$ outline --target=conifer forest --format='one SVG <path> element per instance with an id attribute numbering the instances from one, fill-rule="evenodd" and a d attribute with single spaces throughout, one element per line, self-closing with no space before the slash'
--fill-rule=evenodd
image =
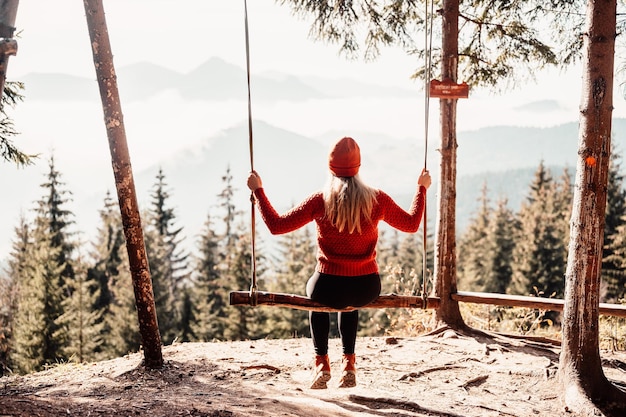
<path id="1" fill-rule="evenodd" d="M 2 372 L 31 373 L 56 363 L 68 361 L 95 361 L 122 356 L 140 349 L 136 308 L 121 220 L 116 200 L 107 193 L 102 202 L 99 225 L 92 242 L 81 241 L 74 227 L 75 219 L 71 209 L 71 190 L 67 189 L 54 159 L 50 157 L 48 173 L 41 185 L 41 197 L 34 205 L 35 209 L 16 224 L 7 266 L 0 274 L 0 368 Z M 142 218 L 160 332 L 164 344 L 187 341 L 239 340 L 309 336 L 307 311 L 277 308 L 270 309 L 229 306 L 229 291 L 249 289 L 251 262 L 249 214 L 232 203 L 236 188 L 228 169 L 223 176 L 223 189 L 215 198 L 218 207 L 206 217 L 203 229 L 190 234 L 177 225 L 177 214 L 169 203 L 173 190 L 168 187 L 166 173 L 159 171 L 150 192 L 150 203 Z M 487 183 L 477 199 L 477 208 L 458 242 L 458 283 L 461 290 L 563 298 L 572 192 L 571 172 L 552 172 L 541 163 L 537 168 L 520 207 L 509 207 L 505 198 L 490 202 Z M 315 232 L 308 228 L 277 238 L 277 249 L 269 251 L 267 242 L 261 241 L 257 253 L 259 287 L 264 290 L 301 295 L 315 263 Z M 626 197 L 618 154 L 614 154 L 610 172 L 602 273 L 601 302 L 623 303 L 626 290 Z M 378 255 L 383 281 L 383 293 L 419 294 L 423 274 L 422 241 L 420 234 L 401 234 L 381 228 Z M 361 336 L 386 335 L 390 330 L 414 326 L 401 309 L 361 311 Z M 494 309 L 495 320 L 506 320 L 506 309 Z M 541 316 L 545 323 L 558 321 L 558 314 Z M 195 251 L 189 250 L 189 236 L 193 235 Z M 429 249 L 427 263 L 432 264 L 432 253 Z"/>

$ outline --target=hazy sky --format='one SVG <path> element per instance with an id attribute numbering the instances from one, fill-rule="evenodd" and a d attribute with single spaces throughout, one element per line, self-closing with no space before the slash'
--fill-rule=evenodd
<path id="1" fill-rule="evenodd" d="M 245 65 L 243 0 L 113 0 L 103 1 L 116 65 L 121 66 L 143 61 L 151 61 L 182 72 L 191 70 L 206 60 L 208 56 L 219 56 L 232 63 Z M 411 67 L 391 66 L 380 63 L 359 67 L 359 74 L 352 71 L 355 67 L 338 57 L 337 47 L 314 43 L 308 39 L 309 24 L 293 16 L 288 8 L 276 5 L 273 0 L 250 0 L 248 6 L 252 64 L 254 71 L 279 70 L 303 74 L 332 73 L 362 77 L 378 72 L 390 79 L 407 78 Z M 17 26 L 23 32 L 19 42 L 19 59 L 11 66 L 12 74 L 18 76 L 32 71 L 61 72 L 92 77 L 94 73 L 82 0 L 31 0 L 19 3 Z M 384 55 L 406 65 L 411 61 L 399 52 L 389 52 Z"/>
<path id="2" fill-rule="evenodd" d="M 384 134 L 397 138 L 423 141 L 425 111 L 422 85 L 408 78 L 419 64 L 399 50 L 385 50 L 375 63 L 352 62 L 338 55 L 338 46 L 312 42 L 308 35 L 310 23 L 293 16 L 289 8 L 276 5 L 274 0 L 249 0 L 249 16 L 253 91 L 255 75 L 265 71 L 277 71 L 295 76 L 316 75 L 329 78 L 348 77 L 373 84 L 402 86 L 415 91 L 415 98 L 379 99 L 313 100 L 299 103 L 281 102 L 268 105 L 253 103 L 254 118 L 311 138 L 332 131 L 354 132 L 360 131 Z M 243 0 L 106 0 L 104 4 L 116 68 L 147 61 L 182 73 L 191 71 L 212 57 L 219 57 L 242 68 L 246 65 L 244 30 Z M 26 98 L 11 114 L 21 135 L 14 142 L 25 151 L 44 154 L 34 169 L 40 172 L 30 188 L 0 203 L 0 212 L 7 221 L 0 235 L 9 236 L 11 225 L 16 224 L 20 208 L 28 207 L 41 194 L 37 186 L 47 169 L 47 157 L 54 150 L 55 160 L 77 200 L 112 184 L 112 175 L 100 102 L 56 102 L 28 100 L 28 84 Z M 241 102 L 218 103 L 185 101 L 172 90 L 141 102 L 122 103 L 125 124 L 133 168 L 136 172 L 158 163 L 179 150 L 195 146 L 221 130 L 246 121 L 247 105 Z M 92 79 L 97 87 L 83 3 L 78 0 L 27 0 L 19 3 L 16 25 L 19 32 L 17 56 L 10 57 L 7 78 L 16 81 L 30 73 L 65 73 Z M 553 71 L 541 75 L 539 81 L 498 96 L 482 91 L 471 91 L 469 99 L 459 100 L 457 127 L 460 132 L 493 125 L 548 126 L 577 121 L 581 83 L 580 70 L 573 69 L 563 74 Z M 438 128 L 438 100 L 432 100 L 430 110 L 430 148 L 436 147 Z M 626 103 L 616 93 L 614 116 L 626 117 Z M 553 106 L 531 110 L 528 105 L 542 100 L 554 100 Z M 429 152 L 429 158 L 437 158 L 437 152 Z M 26 175 L 20 171 L 10 175 Z"/>
<path id="3" fill-rule="evenodd" d="M 233 64 L 245 67 L 243 0 L 112 0 L 104 2 L 116 68 L 146 60 L 182 72 L 188 72 L 215 55 Z M 310 23 L 292 15 L 290 8 L 276 5 L 274 0 L 253 0 L 248 2 L 250 31 L 252 73 L 275 70 L 298 75 L 348 76 L 380 84 L 396 84 L 414 88 L 418 97 L 422 97 L 421 84 L 408 79 L 418 64 L 399 50 L 385 50 L 379 60 L 367 64 L 348 60 L 338 55 L 338 46 L 312 42 L 308 35 Z M 84 11 L 83 2 L 75 0 L 30 0 L 20 2 L 16 24 L 21 32 L 18 55 L 11 59 L 8 77 L 16 79 L 30 72 L 56 72 L 95 77 Z M 564 74 L 553 71 L 544 73 L 537 84 L 532 83 L 499 96 L 472 90 L 470 100 L 459 102 L 459 130 L 468 130 L 495 123 L 511 123 L 523 125 L 544 125 L 576 120 L 580 83 L 580 70 L 573 69 Z M 536 114 L 520 111 L 518 107 L 542 98 L 561 101 L 563 114 Z M 623 98 L 616 97 L 616 116 L 626 114 Z"/>

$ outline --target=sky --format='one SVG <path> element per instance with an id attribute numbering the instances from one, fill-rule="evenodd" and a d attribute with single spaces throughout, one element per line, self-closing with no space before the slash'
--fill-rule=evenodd
<path id="1" fill-rule="evenodd" d="M 294 15 L 289 7 L 277 5 L 274 0 L 248 0 L 252 85 L 254 94 L 254 75 L 269 71 L 278 71 L 296 76 L 348 77 L 374 84 L 401 86 L 415 91 L 415 97 L 391 102 L 383 100 L 363 100 L 331 104 L 312 101 L 295 106 L 291 103 L 276 103 L 270 106 L 253 102 L 253 117 L 311 138 L 329 131 L 368 131 L 421 141 L 425 140 L 425 121 L 428 116 L 428 135 L 436 135 L 438 124 L 438 102 L 432 99 L 426 116 L 423 82 L 411 80 L 410 76 L 421 63 L 398 49 L 385 49 L 377 61 L 365 63 L 340 56 L 337 45 L 317 42 L 309 37 L 310 21 Z M 246 66 L 243 0 L 104 0 L 104 6 L 116 69 L 140 62 L 150 62 L 183 73 L 191 71 L 212 57 L 219 57 L 242 68 Z M 83 3 L 75 0 L 31 0 L 19 2 L 16 23 L 19 34 L 17 56 L 10 58 L 7 79 L 19 80 L 29 73 L 61 73 L 96 79 Z M 207 104 L 202 107 L 182 101 L 178 96 L 162 95 L 141 103 L 122 103 L 132 161 L 135 169 L 142 169 L 223 129 L 247 120 L 247 108 L 244 103 Z M 541 74 L 538 81 L 498 95 L 485 91 L 472 90 L 469 98 L 458 101 L 457 130 L 466 131 L 494 125 L 551 126 L 577 120 L 581 84 L 580 70 L 574 68 L 565 73 L 552 70 Z M 77 106 L 28 101 L 19 105 L 14 117 L 20 136 L 16 143 L 29 153 L 55 152 L 62 164 L 90 167 L 94 159 L 107 152 L 105 139 L 94 144 L 84 139 L 96 135 L 105 137 L 100 101 Z M 549 111 L 527 111 L 527 104 L 543 100 L 557 100 L 558 104 Z M 615 116 L 626 116 L 626 101 L 616 96 Z M 61 134 L 55 133 L 54 126 L 64 129 Z M 77 152 L 83 156 L 81 161 L 73 157 Z"/>
<path id="2" fill-rule="evenodd" d="M 253 102 L 254 118 L 311 138 L 332 131 L 366 131 L 423 141 L 425 115 L 423 86 L 409 77 L 420 64 L 399 49 L 385 49 L 377 61 L 365 63 L 340 56 L 337 45 L 315 42 L 309 36 L 310 22 L 294 16 L 289 8 L 277 5 L 274 0 L 250 0 L 248 4 L 252 81 L 253 92 L 255 74 L 273 71 L 299 76 L 313 75 L 331 78 L 347 77 L 373 84 L 401 86 L 415 91 L 415 97 L 392 100 L 356 100 L 333 103 L 310 101 L 296 105 L 287 102 L 268 105 Z M 214 56 L 244 69 L 246 64 L 243 0 L 105 0 L 104 5 L 115 65 L 118 69 L 135 63 L 149 62 L 183 73 L 191 71 Z M 28 153 L 55 154 L 55 161 L 75 194 L 86 193 L 98 181 L 112 182 L 110 160 L 100 102 L 80 103 L 35 102 L 26 100 L 11 113 L 20 134 L 14 142 Z M 134 171 L 144 169 L 178 151 L 195 145 L 221 130 L 247 121 L 247 103 L 188 103 L 173 93 L 165 93 L 142 102 L 122 103 L 126 131 Z M 75 0 L 30 0 L 20 2 L 17 14 L 18 54 L 10 59 L 7 76 L 8 80 L 18 80 L 30 73 L 64 73 L 93 79 L 97 89 L 83 2 Z M 494 125 L 551 126 L 578 120 L 578 108 L 581 85 L 581 70 L 574 68 L 564 73 L 553 70 L 541 74 L 537 83 L 530 83 L 501 95 L 494 95 L 487 91 L 471 91 L 468 99 L 459 100 L 457 130 L 466 131 Z M 438 105 L 436 99 L 430 103 L 429 119 L 430 135 L 436 136 L 438 125 Z M 554 99 L 558 104 L 549 111 L 528 111 L 528 103 Z M 0 204 L 0 212 L 10 225 L 16 224 L 18 212 Z M 16 197 L 23 207 L 39 197 L 39 189 Z M 616 94 L 614 116 L 626 117 L 626 103 Z M 37 167 L 42 173 L 47 171 L 46 155 Z M 0 241 L 0 258 L 5 246 Z"/>
<path id="3" fill-rule="evenodd" d="M 410 75 L 420 64 L 399 49 L 385 49 L 375 62 L 352 61 L 340 55 L 337 45 L 314 41 L 309 37 L 310 21 L 293 15 L 288 7 L 277 5 L 274 0 L 254 0 L 248 2 L 252 83 L 254 92 L 254 75 L 268 71 L 274 71 L 303 76 L 347 77 L 376 84 L 401 86 L 415 90 L 415 98 L 394 103 L 363 101 L 349 103 L 349 111 L 338 111 L 332 107 L 309 101 L 299 108 L 285 102 L 268 107 L 253 104 L 254 117 L 307 136 L 320 135 L 329 130 L 357 130 L 374 131 L 400 137 L 424 138 L 425 102 L 422 82 L 411 80 Z M 104 0 L 104 6 L 116 68 L 142 62 L 151 62 L 182 73 L 191 71 L 211 57 L 219 57 L 242 68 L 246 66 L 243 0 Z M 75 0 L 28 0 L 19 3 L 16 24 L 19 32 L 17 56 L 11 58 L 7 78 L 17 80 L 29 73 L 64 73 L 95 79 L 95 75 L 83 3 Z M 574 69 L 563 74 L 555 70 L 542 74 L 538 83 L 531 83 L 498 96 L 486 91 L 470 91 L 470 99 L 459 101 L 457 126 L 460 131 L 498 124 L 533 126 L 553 125 L 577 120 L 581 73 Z M 247 118 L 247 109 L 241 106 L 195 107 L 179 113 L 177 122 L 155 124 L 154 120 L 167 121 L 167 109 L 189 107 L 175 97 L 163 96 L 141 105 L 153 109 L 154 117 L 148 120 L 131 104 L 122 103 L 134 163 L 137 168 L 149 166 L 153 161 L 191 144 L 212 128 L 216 131 L 224 127 L 215 122 L 208 125 L 202 120 L 214 116 L 216 120 L 232 124 Z M 45 131 L 45 126 L 68 117 L 65 113 L 77 111 L 62 106 L 52 109 L 41 103 L 23 103 L 15 116 L 21 136 L 20 143 L 26 150 L 36 153 L 56 148 L 60 153 L 74 145 Z M 67 122 L 73 123 L 77 137 L 81 124 L 99 124 L 102 116 L 99 101 L 80 109 L 88 113 Z M 522 110 L 530 101 L 559 100 L 557 110 L 536 113 Z M 428 116 L 429 131 L 436 132 L 438 121 L 437 101 L 431 103 Z M 164 131 L 176 137 L 175 141 L 153 140 Z M 626 114 L 626 106 L 622 101 L 616 105 L 615 115 Z M 79 146 L 76 151 L 96 155 L 96 149 Z M 183 122 L 188 128 L 188 135 L 180 135 L 178 127 Z M 35 110 L 42 120 L 32 124 Z"/>
<path id="4" fill-rule="evenodd" d="M 234 64 L 245 67 L 245 50 L 243 0 L 178 0 L 105 0 L 104 5 L 116 68 L 143 61 L 153 62 L 181 72 L 188 72 L 207 60 L 211 56 L 218 56 Z M 382 84 L 395 84 L 416 89 L 416 95 L 422 96 L 421 85 L 408 78 L 417 65 L 414 58 L 397 49 L 386 49 L 377 61 L 369 63 L 351 61 L 339 55 L 337 45 L 313 41 L 309 36 L 310 21 L 294 16 L 288 7 L 277 5 L 274 0 L 253 0 L 248 2 L 250 36 L 251 66 L 253 74 L 272 70 L 301 75 L 322 75 L 345 76 Z M 94 77 L 94 71 L 83 5 L 79 0 L 30 0 L 19 5 L 16 25 L 21 32 L 18 55 L 10 62 L 9 78 L 22 76 L 31 72 L 55 72 Z M 523 105 L 527 100 L 557 97 L 576 107 L 580 90 L 579 70 L 575 68 L 564 74 L 554 70 L 541 74 L 539 84 L 532 83 L 500 96 L 493 96 L 487 92 L 471 91 L 472 104 L 459 102 L 460 107 L 476 107 L 477 111 L 458 112 L 472 115 L 466 119 L 460 118 L 461 128 L 473 129 L 494 122 L 493 115 L 488 114 L 487 108 L 502 110 L 502 102 Z M 539 118 L 533 122 L 531 117 L 518 115 L 521 124 L 543 124 L 550 123 Z M 625 106 L 616 106 L 619 112 Z"/>

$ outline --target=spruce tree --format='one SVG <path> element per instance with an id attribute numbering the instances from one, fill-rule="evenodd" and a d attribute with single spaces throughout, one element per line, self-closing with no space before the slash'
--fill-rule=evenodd
<path id="1" fill-rule="evenodd" d="M 122 356 L 139 350 L 141 342 L 135 296 L 128 258 L 125 248 L 124 247 L 123 252 L 125 256 L 121 258 L 122 261 L 119 267 L 118 273 L 111 276 L 111 289 L 112 301 L 109 306 L 108 313 L 105 317 L 106 328 L 110 332 L 105 336 L 106 356 L 111 357 Z"/>
<path id="2" fill-rule="evenodd" d="M 262 309 L 243 306 L 228 306 L 229 291 L 251 287 L 252 273 L 252 239 L 249 222 L 243 222 L 243 213 L 236 208 L 234 197 L 236 190 L 233 184 L 233 177 L 228 166 L 226 172 L 222 177 L 224 187 L 218 195 L 218 207 L 222 214 L 222 222 L 224 226 L 224 232 L 220 234 L 219 247 L 224 256 L 221 260 L 219 268 L 221 294 L 225 304 L 224 339 L 232 340 L 254 339 L 262 336 L 261 324 L 265 321 Z M 257 287 L 261 288 L 262 265 L 259 261 L 256 268 Z M 259 254 L 255 253 L 256 259 L 263 259 Z"/>
<path id="3" fill-rule="evenodd" d="M 608 254 L 603 260 L 603 264 L 610 265 L 610 269 L 603 271 L 602 279 L 604 280 L 604 287 L 601 296 L 603 302 L 619 303 L 623 304 L 626 303 L 626 215 L 622 217 L 623 222 L 615 230 L 608 245 Z"/>
<path id="4" fill-rule="evenodd" d="M 514 213 L 508 208 L 506 199 L 502 198 L 498 201 L 496 209 L 492 211 L 487 231 L 486 243 L 485 250 L 488 252 L 486 258 L 488 259 L 484 284 L 478 291 L 497 293 L 505 293 L 511 281 L 512 275 L 513 252 L 515 247 L 515 236 L 518 226 Z"/>
<path id="5" fill-rule="evenodd" d="M 60 172 L 56 169 L 53 156 L 49 162 L 49 171 L 46 182 L 41 185 L 45 192 L 43 197 L 38 201 L 29 246 L 26 251 L 27 259 L 24 265 L 24 274 L 30 278 L 20 282 L 20 292 L 16 317 L 15 336 L 15 361 L 20 371 L 27 372 L 41 369 L 44 365 L 67 359 L 63 350 L 70 342 L 67 330 L 60 319 L 64 312 L 64 300 L 72 295 L 75 276 L 73 254 L 77 245 L 70 239 L 73 235 L 69 228 L 73 225 L 73 213 L 65 208 L 70 199 L 70 192 L 64 188 Z"/>
<path id="6" fill-rule="evenodd" d="M 57 263 L 64 266 L 62 273 L 61 287 L 65 285 L 66 281 L 71 281 L 74 276 L 72 257 L 77 245 L 72 240 L 74 233 L 69 230 L 74 225 L 73 214 L 70 210 L 66 209 L 66 205 L 71 201 L 71 192 L 65 188 L 66 184 L 62 180 L 62 175 L 56 168 L 53 155 L 49 162 L 49 171 L 47 177 L 47 181 L 40 185 L 46 192 L 38 204 L 36 211 L 36 218 L 35 223 L 37 228 L 42 229 L 41 231 L 50 235 L 50 245 L 55 248 L 59 248 Z"/>
<path id="7" fill-rule="evenodd" d="M 540 295 L 559 298 L 563 296 L 566 255 L 562 217 L 561 207 L 557 202 L 557 189 L 550 173 L 541 161 L 530 187 L 530 192 L 519 213 L 520 231 L 517 236 L 513 257 L 512 281 L 507 292 L 524 295 Z"/>
<path id="8" fill-rule="evenodd" d="M 91 265 L 87 272 L 87 280 L 95 282 L 97 288 L 94 292 L 97 296 L 93 309 L 102 311 L 101 330 L 102 345 L 98 355 L 100 359 L 112 358 L 136 351 L 139 347 L 139 339 L 137 317 L 135 302 L 121 217 L 118 204 L 111 198 L 111 193 L 107 191 L 104 201 L 104 206 L 100 211 L 100 222 L 91 253 Z"/>
<path id="9" fill-rule="evenodd" d="M 225 309 L 228 303 L 224 295 L 225 289 L 222 285 L 220 270 L 223 264 L 223 253 L 220 249 L 220 238 L 213 227 L 212 217 L 208 215 L 199 239 L 198 250 L 199 254 L 197 258 L 195 272 L 193 277 L 192 308 L 192 322 L 191 329 L 194 339 L 200 341 L 208 341 L 223 339 L 226 315 Z"/>
<path id="10" fill-rule="evenodd" d="M 151 196 L 152 200 L 148 217 L 152 233 L 146 233 L 146 245 L 148 252 L 150 267 L 154 284 L 155 300 L 157 304 L 157 314 L 163 342 L 167 343 L 182 338 L 182 327 L 188 327 L 189 323 L 182 324 L 183 296 L 185 287 L 188 283 L 189 276 L 188 253 L 182 249 L 183 238 L 181 234 L 183 229 L 176 226 L 176 217 L 174 209 L 169 206 L 170 195 L 163 171 L 159 169 Z"/>
<path id="11" fill-rule="evenodd" d="M 559 181 L 555 185 L 556 189 L 555 198 L 555 206 L 556 220 L 559 224 L 557 227 L 558 232 L 560 232 L 563 240 L 565 253 L 564 252 L 565 259 L 567 256 L 567 248 L 569 243 L 570 231 L 570 222 L 572 210 L 573 196 L 573 189 L 572 178 L 568 168 L 564 169 Z"/>
<path id="12" fill-rule="evenodd" d="M 148 257 L 158 323 L 160 333 L 163 344 L 171 344 L 178 335 L 178 330 L 180 321 L 180 317 L 176 308 L 177 306 L 175 295 L 170 285 L 171 281 L 171 266 L 168 260 L 168 248 L 163 236 L 159 234 L 157 229 L 149 225 L 144 230 L 144 237 L 146 250 Z M 152 224 L 151 214 L 147 213 L 144 217 Z M 176 296 L 180 295 L 176 292 Z"/>
<path id="13" fill-rule="evenodd" d="M 87 280 L 97 283 L 94 292 L 98 294 L 94 304 L 94 309 L 102 311 L 101 323 L 102 337 L 104 342 L 101 348 L 103 358 L 115 356 L 109 353 L 110 329 L 108 321 L 110 314 L 110 306 L 113 300 L 111 282 L 112 276 L 118 274 L 121 261 L 121 249 L 124 244 L 124 239 L 120 216 L 116 209 L 116 205 L 111 197 L 111 193 L 107 191 L 104 201 L 104 208 L 99 211 L 101 223 L 98 227 L 91 252 L 91 265 L 87 270 Z"/>
<path id="14" fill-rule="evenodd" d="M 0 274 L 0 378 L 11 371 L 9 362 L 10 348 L 12 336 L 13 316 L 14 316 L 17 285 L 9 278 Z"/>
<path id="15" fill-rule="evenodd" d="M 94 361 L 99 359 L 103 344 L 103 332 L 102 309 L 98 309 L 97 304 L 100 293 L 97 281 L 89 278 L 85 269 L 77 269 L 75 278 L 71 283 L 71 296 L 64 299 L 63 314 L 59 319 L 59 323 L 63 328 L 63 332 L 67 337 L 67 341 L 62 348 L 63 356 L 74 360 L 80 363 Z"/>
<path id="16" fill-rule="evenodd" d="M 60 320 L 63 313 L 64 288 L 61 284 L 64 280 L 62 275 L 65 268 L 65 264 L 58 264 L 60 248 L 52 246 L 50 236 L 38 227 L 32 236 L 32 243 L 27 251 L 28 257 L 26 262 L 22 266 L 22 271 L 28 278 L 20 283 L 17 312 L 16 311 L 12 360 L 18 372 L 25 373 L 42 370 L 45 365 L 59 362 L 67 359 L 63 354 L 63 349 L 67 344 L 67 336 Z"/>
<path id="17" fill-rule="evenodd" d="M 28 222 L 22 214 L 19 224 L 15 229 L 15 238 L 12 244 L 12 249 L 8 262 L 8 271 L 0 271 L 0 377 L 12 369 L 11 358 L 11 352 L 13 341 L 13 334 L 15 323 L 15 319 L 18 303 L 18 298 L 20 283 L 25 281 L 28 277 L 24 274 L 26 270 L 27 255 L 29 246 L 29 229 Z"/>
<path id="18" fill-rule="evenodd" d="M 625 297 L 626 281 L 626 261 L 623 248 L 624 240 L 623 234 L 626 221 L 626 191 L 624 187 L 624 177 L 621 173 L 621 163 L 619 153 L 613 152 L 609 165 L 607 191 L 607 199 L 604 234 L 603 256 L 601 274 L 601 300 L 608 302 L 619 302 Z"/>
<path id="19" fill-rule="evenodd" d="M 471 218 L 467 230 L 460 240 L 458 255 L 458 270 L 457 270 L 459 286 L 467 290 L 474 291 L 484 291 L 489 284 L 489 276 L 491 249 L 488 244 L 488 229 L 492 214 L 492 210 L 489 204 L 487 183 L 484 183 L 478 200 L 479 204 L 479 208 L 475 215 Z"/>
<path id="20" fill-rule="evenodd" d="M 91 254 L 93 261 L 93 266 L 88 269 L 88 278 L 93 279 L 98 283 L 99 295 L 96 306 L 100 309 L 105 309 L 105 313 L 112 301 L 111 277 L 118 274 L 119 270 L 125 251 L 125 242 L 119 209 L 116 202 L 112 200 L 110 191 L 107 191 L 104 201 L 104 207 L 99 211 L 100 219 L 100 224 L 98 227 Z"/>
<path id="21" fill-rule="evenodd" d="M 240 223 L 238 233 L 231 230 L 231 238 L 237 237 L 236 241 L 231 239 L 231 245 L 227 250 L 226 268 L 222 273 L 224 285 L 224 297 L 228 297 L 229 290 L 245 288 L 250 288 L 251 283 L 252 269 L 251 239 L 250 234 L 246 232 L 244 225 Z M 224 329 L 224 339 L 229 340 L 238 340 L 257 339 L 265 336 L 263 324 L 266 320 L 266 311 L 260 308 L 251 308 L 247 306 L 228 306 L 226 310 L 228 319 Z M 261 268 L 257 267 L 257 285 L 261 289 L 262 272 Z"/>
<path id="22" fill-rule="evenodd" d="M 306 295 L 306 283 L 315 270 L 316 262 L 316 243 L 310 228 L 306 227 L 283 236 L 279 241 L 279 246 L 273 269 L 275 273 L 271 280 L 266 280 L 269 290 L 273 292 L 302 295 Z M 285 338 L 303 336 L 309 336 L 308 312 L 303 310 L 280 308 L 274 308 L 267 312 L 268 316 L 264 332 L 270 338 Z"/>

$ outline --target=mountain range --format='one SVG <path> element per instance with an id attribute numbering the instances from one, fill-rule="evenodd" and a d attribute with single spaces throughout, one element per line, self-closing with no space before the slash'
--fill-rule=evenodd
<path id="1" fill-rule="evenodd" d="M 206 100 L 213 101 L 242 100 L 247 97 L 247 76 L 246 71 L 217 57 L 213 57 L 190 72 L 183 74 L 152 63 L 143 62 L 123 67 L 117 71 L 119 89 L 123 100 L 128 103 L 148 99 L 168 90 L 177 91 L 185 100 Z M 325 99 L 353 97 L 410 97 L 415 95 L 414 91 L 400 87 L 373 85 L 346 78 L 329 79 L 315 76 L 298 77 L 273 71 L 254 75 L 251 88 L 254 100 L 260 102 L 291 101 L 298 102 L 315 99 Z M 95 79 L 58 73 L 30 73 L 22 79 L 26 86 L 29 100 L 65 101 L 99 101 L 98 90 L 95 86 Z"/>
<path id="2" fill-rule="evenodd" d="M 268 194 L 279 211 L 283 211 L 323 186 L 327 176 L 327 155 L 330 144 L 347 133 L 330 129 L 321 134 L 304 134 L 280 127 L 273 121 L 254 119 L 254 139 L 251 159 L 247 122 L 229 123 L 200 136 L 190 145 L 171 153 L 134 172 L 138 198 L 142 209 L 148 206 L 152 187 L 159 169 L 163 170 L 175 212 L 190 241 L 194 241 L 209 213 L 216 219 L 218 195 L 224 188 L 223 178 L 228 170 L 231 174 L 237 206 L 245 212 L 250 210 L 249 196 L 244 179 L 252 166 L 261 174 Z M 457 228 L 462 233 L 476 209 L 481 188 L 486 185 L 492 202 L 505 197 L 511 209 L 517 210 L 525 197 L 533 174 L 541 161 L 557 178 L 566 168 L 573 174 L 576 165 L 578 136 L 578 123 L 565 123 L 547 127 L 529 127 L 498 125 L 458 133 L 457 188 Z M 183 74 L 149 63 L 142 63 L 119 69 L 118 78 L 123 101 L 133 103 L 133 111 L 140 111 L 148 101 L 173 92 L 192 108 L 196 102 L 201 115 L 206 102 L 221 103 L 246 102 L 245 71 L 218 58 L 212 58 L 189 73 Z M 349 132 L 361 145 L 363 157 L 361 174 L 368 183 L 386 191 L 407 209 L 419 174 L 425 163 L 435 179 L 428 198 L 429 221 L 434 224 L 437 201 L 437 179 L 439 170 L 438 133 L 431 129 L 431 139 L 426 150 L 424 141 L 364 130 Z M 399 106 L 406 105 L 405 99 L 416 94 L 408 88 L 365 83 L 350 79 L 330 79 L 309 76 L 299 77 L 272 71 L 254 76 L 253 92 L 255 99 L 266 103 L 285 102 L 297 109 L 306 100 L 315 101 L 315 106 L 339 102 L 340 109 L 367 98 L 379 99 L 386 104 L 392 102 L 387 98 L 399 98 Z M 101 161 L 111 158 L 100 151 L 96 156 L 84 152 L 74 156 L 80 168 L 57 165 L 73 195 L 71 210 L 77 215 L 77 225 L 87 238 L 95 233 L 106 192 L 115 192 L 111 168 L 89 167 L 89 157 Z M 63 74 L 32 73 L 24 77 L 27 99 L 33 109 L 32 121 L 36 111 L 53 112 L 57 105 L 77 123 L 81 122 L 81 108 L 99 101 L 95 80 Z M 45 154 L 35 166 L 17 170 L 7 164 L 0 164 L 0 176 L 6 198 L 0 202 L 0 234 L 6 243 L 0 244 L 0 260 L 5 256 L 20 213 L 28 213 L 42 191 L 38 186 L 45 181 L 47 162 Z M 45 128 L 46 135 L 61 137 L 66 143 L 107 142 L 101 124 L 88 139 L 84 133 L 53 117 Z M 615 118 L 613 124 L 615 151 L 621 153 L 626 147 L 626 119 Z M 541 100 L 525 104 L 524 111 L 534 110 L 547 113 L 559 107 L 555 100 Z M 146 138 L 157 147 L 165 140 L 157 128 L 154 137 Z M 150 121 L 152 108 L 147 108 L 141 116 Z M 181 115 L 170 109 L 173 122 Z M 273 119 L 280 122 L 284 116 L 280 114 Z M 180 125 L 181 134 L 185 132 L 185 125 Z"/>
<path id="3" fill-rule="evenodd" d="M 475 212 L 481 188 L 486 184 L 491 202 L 506 197 L 510 208 L 516 211 L 527 194 L 529 184 L 540 162 L 550 169 L 555 179 L 566 169 L 573 174 L 577 152 L 577 125 L 572 123 L 548 128 L 493 127 L 470 132 L 460 132 L 458 136 L 457 187 L 457 228 L 462 232 Z M 219 218 L 218 195 L 225 187 L 224 176 L 230 171 L 237 207 L 243 211 L 250 211 L 249 194 L 245 185 L 245 178 L 250 169 L 250 158 L 247 125 L 241 123 L 204 140 L 200 146 L 187 149 L 134 174 L 140 206 L 147 207 L 158 170 L 162 169 L 170 196 L 170 202 L 189 240 L 194 241 L 209 213 L 213 219 Z M 261 174 L 267 193 L 279 211 L 284 211 L 310 193 L 320 189 L 327 177 L 328 137 L 309 138 L 262 122 L 254 122 L 255 133 L 253 149 L 255 169 Z M 408 208 L 423 161 L 424 148 L 421 144 L 364 133 L 356 136 L 363 150 L 361 176 L 371 185 L 385 190 L 404 207 Z M 74 194 L 73 210 L 85 234 L 95 233 L 98 212 L 101 208 L 107 191 L 115 193 L 113 180 L 108 180 L 109 185 L 94 185 L 88 193 Z M 21 189 L 38 187 L 46 178 L 24 168 L 18 176 L 9 174 L 4 163 L 0 168 L 1 177 L 15 179 L 5 183 L 6 196 L 19 195 Z M 434 160 L 429 167 L 435 181 L 429 192 L 429 218 L 432 223 L 435 219 L 439 162 Z M 626 146 L 626 119 L 615 119 L 614 132 L 617 153 Z M 16 223 L 3 226 L 7 239 Z M 265 233 L 264 226 L 259 225 L 260 233 Z M 26 213 L 26 207 L 15 208 Z M 2 218 L 16 218 L 14 214 Z"/>

